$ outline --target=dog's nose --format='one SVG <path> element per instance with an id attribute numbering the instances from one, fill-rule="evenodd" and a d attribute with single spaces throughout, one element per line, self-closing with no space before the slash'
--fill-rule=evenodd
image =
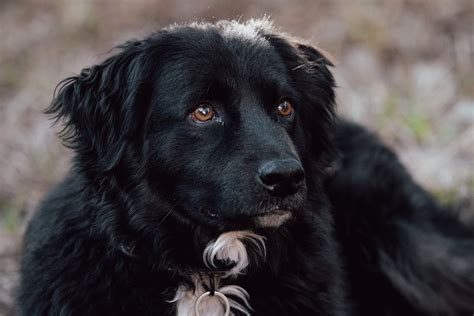
<path id="1" fill-rule="evenodd" d="M 304 171 L 300 163 L 294 159 L 286 159 L 282 160 L 274 160 L 266 162 L 260 167 L 258 175 L 261 182 L 265 188 L 275 195 L 284 196 L 290 195 L 296 193 L 303 184 L 304 176 Z"/>

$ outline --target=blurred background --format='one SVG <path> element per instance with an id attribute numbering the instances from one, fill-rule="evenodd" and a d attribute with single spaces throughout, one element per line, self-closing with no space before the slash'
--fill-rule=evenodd
<path id="1" fill-rule="evenodd" d="M 14 289 L 18 278 L 18 261 L 21 250 L 21 238 L 25 225 L 44 193 L 63 176 L 71 158 L 71 152 L 62 146 L 43 111 L 51 101 L 56 84 L 62 79 L 80 71 L 84 67 L 100 62 L 107 57 L 111 48 L 131 38 L 139 38 L 168 24 L 201 20 L 240 19 L 268 16 L 284 31 L 305 39 L 329 52 L 336 61 L 335 73 L 338 84 L 338 107 L 340 114 L 369 126 L 394 148 L 417 180 L 436 195 L 444 203 L 454 206 L 464 220 L 473 222 L 474 167 L 474 2 L 470 0 L 383 1 L 341 0 L 326 1 L 304 0 L 298 1 L 274 0 L 251 1 L 185 0 L 103 0 L 99 1 L 19 0 L 0 0 L 0 315 L 10 314 Z"/>

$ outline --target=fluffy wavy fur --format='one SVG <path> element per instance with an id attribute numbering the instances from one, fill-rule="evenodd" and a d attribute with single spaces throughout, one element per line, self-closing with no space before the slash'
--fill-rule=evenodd
<path id="1" fill-rule="evenodd" d="M 319 49 L 277 31 L 268 20 L 253 20 L 243 23 L 232 21 L 171 26 L 143 39 L 127 42 L 110 58 L 63 81 L 47 113 L 65 125 L 60 138 L 76 153 L 69 175 L 49 193 L 31 221 L 26 234 L 17 303 L 19 315 L 194 315 L 196 301 L 201 294 L 218 290 L 229 298 L 232 315 L 471 315 L 474 311 L 474 231 L 437 203 L 432 196 L 415 183 L 394 154 L 375 136 L 361 127 L 336 117 L 331 60 Z M 201 314 L 222 315 L 224 304 L 215 294 L 202 301 Z"/>
<path id="2" fill-rule="evenodd" d="M 263 237 L 249 231 L 234 231 L 224 233 L 215 240 L 210 242 L 205 249 L 203 255 L 203 261 L 210 270 L 217 268 L 218 266 L 217 262 L 228 262 L 231 266 L 215 276 L 191 275 L 194 287 L 180 286 L 178 289 L 175 296 L 170 302 L 177 302 L 177 315 L 194 315 L 196 302 L 200 296 L 209 290 L 212 277 L 215 289 L 228 297 L 232 308 L 246 315 L 250 315 L 251 309 L 248 292 L 240 286 L 232 285 L 220 286 L 222 280 L 230 277 L 235 278 L 240 274 L 245 273 L 245 269 L 249 264 L 249 256 L 247 252 L 247 246 L 254 250 L 261 257 L 260 260 L 265 260 L 265 245 Z M 211 296 L 200 306 L 201 315 L 213 315 L 218 316 L 224 314 L 224 306 L 221 300 L 216 296 Z M 238 298 L 242 303 L 233 299 L 233 297 Z M 203 286 L 206 285 L 207 289 Z"/>

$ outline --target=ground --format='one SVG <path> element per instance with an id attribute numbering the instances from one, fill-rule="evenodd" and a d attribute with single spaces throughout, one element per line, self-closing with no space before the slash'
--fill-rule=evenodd
<path id="1" fill-rule="evenodd" d="M 51 100 L 55 86 L 60 80 L 106 58 L 110 48 L 132 37 L 141 37 L 170 23 L 207 20 L 212 21 L 224 18 L 239 19 L 268 16 L 284 31 L 305 39 L 329 52 L 336 62 L 335 73 L 338 84 L 338 107 L 341 114 L 364 124 L 380 134 L 385 141 L 395 148 L 416 179 L 446 203 L 454 205 L 464 220 L 472 223 L 474 183 L 474 27 L 474 3 L 470 0 L 445 1 L 441 0 L 411 1 L 394 0 L 378 1 L 320 1 L 302 0 L 293 2 L 268 0 L 257 1 L 179 0 L 96 1 L 2 0 L 0 6 L 0 166 L 0 315 L 10 314 L 14 289 L 18 278 L 18 261 L 21 251 L 21 237 L 27 222 L 44 193 L 63 176 L 72 155 L 55 136 L 56 129 L 50 129 L 51 122 L 41 113 Z"/>

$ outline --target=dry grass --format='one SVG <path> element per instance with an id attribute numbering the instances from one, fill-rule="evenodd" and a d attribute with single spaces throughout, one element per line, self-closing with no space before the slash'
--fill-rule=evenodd
<path id="1" fill-rule="evenodd" d="M 12 302 L 12 290 L 15 283 L 20 239 L 25 224 L 44 192 L 65 173 L 71 154 L 61 146 L 42 111 L 50 102 L 55 85 L 63 78 L 103 59 L 110 48 L 131 37 L 140 37 L 169 23 L 188 21 L 269 16 L 285 31 L 309 40 L 330 52 L 338 62 L 335 71 L 339 85 L 338 91 L 339 109 L 342 114 L 371 127 L 396 149 L 417 180 L 439 195 L 445 202 L 462 201 L 468 217 L 472 214 L 474 139 L 474 54 L 473 31 L 474 11 L 472 0 L 446 1 L 442 0 L 410 1 L 395 0 L 379 1 L 296 1 L 289 5 L 284 1 L 263 0 L 258 2 L 206 0 L 202 1 L 176 0 L 100 1 L 10 0 L 0 2 L 0 175 L 0 314 L 6 314 Z"/>

